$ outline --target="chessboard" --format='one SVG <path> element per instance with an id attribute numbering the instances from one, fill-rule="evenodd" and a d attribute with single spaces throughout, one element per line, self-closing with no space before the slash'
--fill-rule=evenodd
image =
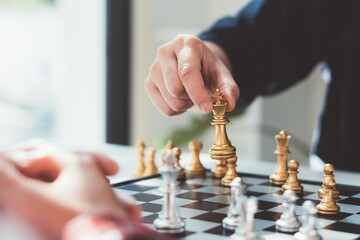
<path id="1" fill-rule="evenodd" d="M 184 218 L 186 225 L 186 230 L 184 234 L 175 237 L 178 239 L 195 240 L 207 239 L 206 240 L 228 239 L 233 232 L 226 230 L 222 227 L 222 220 L 226 217 L 231 199 L 229 187 L 225 187 L 221 184 L 221 180 L 212 178 L 210 172 L 207 172 L 205 176 L 188 178 L 183 181 L 178 182 L 180 189 L 177 195 L 177 203 L 179 207 L 181 217 Z M 242 173 L 238 173 L 247 186 L 246 196 L 255 196 L 258 200 L 258 210 L 255 216 L 255 228 L 258 234 L 264 239 L 292 239 L 293 235 L 279 232 L 276 230 L 275 221 L 279 219 L 282 213 L 283 192 L 281 187 L 271 185 L 268 176 Z M 341 208 L 340 213 L 333 216 L 316 216 L 318 232 L 321 236 L 323 240 L 337 239 L 360 239 L 360 187 L 337 184 L 337 189 L 341 192 L 337 203 Z M 159 189 L 162 183 L 161 176 L 157 174 L 150 176 L 113 184 L 113 188 L 115 192 L 128 194 L 134 197 L 138 205 L 142 211 L 143 223 L 151 228 L 153 222 L 158 216 L 163 204 L 163 194 Z M 317 192 L 322 183 L 305 180 L 300 180 L 304 190 L 297 201 L 296 213 L 301 221 L 302 210 L 301 206 L 304 201 L 310 200 L 317 204 L 320 202 Z"/>

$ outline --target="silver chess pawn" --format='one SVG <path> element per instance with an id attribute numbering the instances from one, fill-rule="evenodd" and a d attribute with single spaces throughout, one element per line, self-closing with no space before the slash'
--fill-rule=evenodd
<path id="1" fill-rule="evenodd" d="M 301 225 L 301 224 L 297 218 L 295 211 L 297 197 L 294 191 L 292 190 L 286 190 L 283 195 L 283 212 L 280 218 L 276 222 L 276 229 L 282 232 L 290 233 L 294 233 L 298 231 Z"/>
<path id="2" fill-rule="evenodd" d="M 243 181 L 240 177 L 236 177 L 230 184 L 231 190 L 231 201 L 227 217 L 223 219 L 222 224 L 225 229 L 230 230 L 235 230 L 239 224 L 241 220 L 240 216 L 241 212 L 241 201 L 243 196 L 245 192 L 246 186 Z"/>
<path id="3" fill-rule="evenodd" d="M 173 154 L 171 150 L 169 150 L 164 158 L 164 165 L 160 169 L 163 181 L 163 185 L 160 189 L 164 194 L 164 203 L 161 211 L 158 218 L 154 220 L 154 225 L 155 229 L 159 232 L 171 234 L 177 234 L 185 232 L 185 222 L 181 219 L 175 196 L 178 191 L 177 181 L 177 177 L 181 167 L 175 167 L 176 159 Z"/>
<path id="4" fill-rule="evenodd" d="M 243 198 L 241 202 L 241 223 L 243 224 L 239 224 L 235 232 L 235 233 L 230 236 L 230 240 L 259 240 L 261 239 L 257 234 L 255 230 L 254 220 L 254 216 L 258 208 L 258 200 L 254 197 L 249 197 L 243 196 Z"/>
<path id="5" fill-rule="evenodd" d="M 309 200 L 308 200 L 303 203 L 302 208 L 303 212 L 305 212 L 304 215 L 305 215 L 303 224 L 297 233 L 295 233 L 294 238 L 297 240 L 322 240 L 321 236 L 318 234 L 315 226 L 316 222 L 316 220 L 315 216 L 317 212 L 317 210 L 313 202 Z"/>

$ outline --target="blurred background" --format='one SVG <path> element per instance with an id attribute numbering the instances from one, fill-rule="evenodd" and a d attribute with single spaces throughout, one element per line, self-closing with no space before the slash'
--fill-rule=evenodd
<path id="1" fill-rule="evenodd" d="M 43 138 L 62 142 L 87 145 L 102 144 L 106 142 L 125 145 L 135 145 L 139 139 L 143 139 L 146 145 L 161 148 L 165 145 L 167 140 L 172 139 L 177 146 L 187 152 L 189 140 L 203 140 L 203 152 L 207 153 L 214 139 L 214 129 L 210 122 L 212 116 L 207 116 L 194 109 L 176 117 L 166 117 L 160 114 L 151 103 L 144 89 L 144 83 L 159 46 L 169 41 L 181 33 L 197 34 L 208 27 L 220 17 L 233 14 L 246 5 L 249 0 L 181 0 L 0 0 L 0 145 L 6 146 L 33 138 Z M 274 137 L 282 128 L 292 136 L 290 144 L 291 158 L 307 164 L 314 130 L 320 113 L 328 79 L 331 74 L 319 63 L 305 80 L 287 91 L 272 97 L 256 99 L 246 111 L 236 111 L 229 113 L 228 136 L 231 142 L 237 149 L 238 158 L 276 161 L 273 151 L 277 147 Z"/>

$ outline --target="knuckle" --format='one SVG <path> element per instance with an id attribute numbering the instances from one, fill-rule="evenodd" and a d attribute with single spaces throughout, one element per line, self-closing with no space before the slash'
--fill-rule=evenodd
<path id="1" fill-rule="evenodd" d="M 183 111 L 187 109 L 187 105 L 186 101 L 180 100 L 176 101 L 175 101 L 171 103 L 171 108 L 176 112 L 178 112 Z"/>
<path id="2" fill-rule="evenodd" d="M 166 46 L 164 45 L 160 46 L 157 50 L 157 55 L 160 57 L 164 56 L 167 52 L 168 50 Z"/>
<path id="3" fill-rule="evenodd" d="M 196 71 L 198 70 L 193 66 L 189 64 L 185 63 L 181 65 L 180 69 L 179 76 L 182 81 L 190 78 L 192 74 Z"/>
<path id="4" fill-rule="evenodd" d="M 174 116 L 175 115 L 175 111 L 174 111 L 170 108 L 165 108 L 167 109 L 163 109 L 162 113 L 166 116 L 171 117 L 169 116 Z"/>
<path id="5" fill-rule="evenodd" d="M 172 96 L 177 98 L 182 96 L 182 95 L 185 91 L 185 89 L 183 85 L 179 84 L 175 85 L 173 85 L 169 87 L 169 92 Z"/>

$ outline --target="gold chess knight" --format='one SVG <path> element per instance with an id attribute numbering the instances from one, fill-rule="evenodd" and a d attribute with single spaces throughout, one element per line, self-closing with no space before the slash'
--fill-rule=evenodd
<path id="1" fill-rule="evenodd" d="M 277 147 L 275 151 L 274 152 L 277 156 L 277 165 L 276 165 L 274 173 L 270 176 L 270 182 L 275 185 L 282 185 L 287 181 L 288 175 L 287 160 L 287 156 L 291 153 L 288 148 L 288 145 L 291 138 L 284 130 L 281 130 L 279 134 L 275 136 L 276 142 L 277 140 Z"/>
<path id="2" fill-rule="evenodd" d="M 223 185 L 229 186 L 232 180 L 237 177 L 235 170 L 237 158 L 236 155 L 236 148 L 232 146 L 227 136 L 226 129 L 225 125 L 229 123 L 229 120 L 225 117 L 225 113 L 227 105 L 227 103 L 223 100 L 223 96 L 219 89 L 216 90 L 213 96 L 214 101 L 213 104 L 213 118 L 210 124 L 215 125 L 216 133 L 214 143 L 212 147 L 209 152 L 212 160 L 217 160 L 217 163 L 215 167 L 212 171 L 213 177 L 218 178 L 223 178 L 222 181 Z M 229 166 L 229 171 L 227 170 Z"/>

